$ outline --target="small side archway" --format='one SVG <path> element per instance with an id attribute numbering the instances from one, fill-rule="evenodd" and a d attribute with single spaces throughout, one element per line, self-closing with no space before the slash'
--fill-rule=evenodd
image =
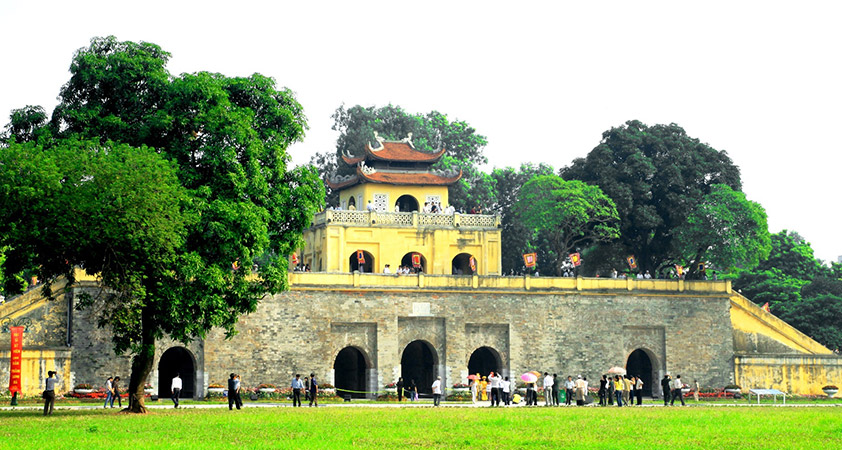
<path id="1" fill-rule="evenodd" d="M 339 396 L 351 395 L 354 398 L 364 398 L 370 389 L 368 389 L 367 376 L 367 372 L 371 365 L 364 352 L 358 348 L 353 346 L 349 346 L 342 349 L 337 355 L 334 362 L 334 372 L 335 386 Z"/>
<path id="2" fill-rule="evenodd" d="M 432 394 L 432 384 L 435 379 L 435 369 L 438 363 L 438 356 L 435 349 L 429 342 L 422 340 L 416 340 L 409 343 L 404 349 L 401 360 L 401 376 L 408 385 L 414 380 L 419 393 Z"/>
<path id="3" fill-rule="evenodd" d="M 194 398 L 196 393 L 195 378 L 195 358 L 191 352 L 183 347 L 171 347 L 164 352 L 159 360 L 158 369 L 158 396 L 169 398 L 172 394 L 171 387 L 173 379 L 177 372 L 182 381 L 182 389 L 180 395 L 181 398 Z"/>
<path id="4" fill-rule="evenodd" d="M 412 254 L 417 253 L 420 257 L 420 269 L 424 274 L 428 273 L 427 270 L 426 259 L 422 253 L 418 252 L 409 252 L 404 255 L 401 260 L 401 265 L 409 267 L 412 269 L 414 268 L 412 261 Z"/>
<path id="5" fill-rule="evenodd" d="M 628 375 L 642 378 L 643 384 L 643 396 L 652 396 L 653 393 L 654 383 L 658 382 L 658 377 L 656 360 L 653 354 L 645 349 L 639 348 L 629 354 L 626 363 L 626 370 Z M 658 392 L 656 389 L 654 392 Z"/>
<path id="6" fill-rule="evenodd" d="M 359 263 L 358 258 L 357 251 L 353 251 L 349 257 L 349 263 L 350 271 L 353 272 L 358 270 L 362 273 L 372 273 L 375 266 L 374 256 L 368 251 L 363 251 L 365 262 L 361 264 Z"/>
<path id="7" fill-rule="evenodd" d="M 395 203 L 398 208 L 399 212 L 412 212 L 419 211 L 419 205 L 417 199 L 410 195 L 406 194 L 400 196 Z"/>
<path id="8" fill-rule="evenodd" d="M 354 195 L 350 196 L 348 200 L 347 207 L 350 210 L 355 210 L 356 208 L 356 200 L 354 196 L 352 196 Z"/>
<path id="9" fill-rule="evenodd" d="M 476 272 L 471 268 L 470 261 L 473 255 L 466 253 L 458 253 L 452 260 L 452 275 L 471 275 Z M 477 264 L 477 271 L 478 269 L 478 261 Z"/>

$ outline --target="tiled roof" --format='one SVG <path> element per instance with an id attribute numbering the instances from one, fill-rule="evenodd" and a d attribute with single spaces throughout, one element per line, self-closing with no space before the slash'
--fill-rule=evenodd
<path id="1" fill-rule="evenodd" d="M 336 183 L 332 182 L 329 178 L 325 180 L 327 184 L 332 190 L 338 190 L 343 188 L 352 186 L 356 184 L 360 181 L 359 176 L 354 176 L 347 180 L 338 182 Z"/>
<path id="2" fill-rule="evenodd" d="M 456 182 L 461 178 L 462 174 L 461 169 L 458 175 L 451 177 L 447 177 L 427 172 L 408 173 L 404 172 L 397 173 L 393 172 L 384 172 L 378 171 L 367 175 L 358 169 L 357 174 L 361 181 L 365 182 L 400 185 L 450 185 Z"/>
<path id="3" fill-rule="evenodd" d="M 444 148 L 434 153 L 427 153 L 414 149 L 408 142 L 382 141 L 382 147 L 373 150 L 369 144 L 366 145 L 366 155 L 373 159 L 385 161 L 408 162 L 428 162 L 432 163 L 436 162 L 446 153 Z"/>

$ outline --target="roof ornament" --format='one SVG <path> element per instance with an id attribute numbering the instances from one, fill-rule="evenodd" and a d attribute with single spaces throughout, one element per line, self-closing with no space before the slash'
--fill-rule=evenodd
<path id="1" fill-rule="evenodd" d="M 378 131 L 374 131 L 374 133 L 375 139 L 378 145 L 376 148 L 372 147 L 370 141 L 369 144 L 369 148 L 374 152 L 379 151 L 384 149 L 384 144 L 385 139 L 379 135 Z"/>
<path id="2" fill-rule="evenodd" d="M 349 181 L 355 177 L 355 175 L 339 175 L 336 173 L 332 173 L 328 178 L 329 182 L 333 184 L 340 184 Z"/>
<path id="3" fill-rule="evenodd" d="M 460 171 L 461 170 L 457 168 L 453 168 L 451 169 L 445 169 L 433 170 L 432 172 L 435 174 L 445 178 L 453 178 L 459 175 Z"/>
<path id="4" fill-rule="evenodd" d="M 400 141 L 403 143 L 408 143 L 411 148 L 415 149 L 414 145 L 412 142 L 412 137 L 413 133 L 412 132 L 408 132 L 407 135 L 408 136 Z"/>
<path id="5" fill-rule="evenodd" d="M 360 170 L 363 174 L 368 175 L 370 175 L 376 172 L 376 169 L 372 167 L 367 166 L 364 162 L 360 162 Z"/>

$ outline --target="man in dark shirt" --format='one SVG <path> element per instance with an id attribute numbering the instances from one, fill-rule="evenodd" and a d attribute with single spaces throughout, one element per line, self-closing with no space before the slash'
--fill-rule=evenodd
<path id="1" fill-rule="evenodd" d="M 318 390 L 318 384 L 314 373 L 310 373 L 310 380 L 309 389 L 310 401 L 309 406 L 314 406 L 312 405 L 318 406 L 317 396 Z"/>
<path id="2" fill-rule="evenodd" d="M 229 410 L 232 410 L 235 405 L 238 410 L 241 409 L 240 402 L 238 401 L 239 391 L 239 384 L 236 379 L 236 374 L 231 372 L 228 382 L 228 396 Z"/>

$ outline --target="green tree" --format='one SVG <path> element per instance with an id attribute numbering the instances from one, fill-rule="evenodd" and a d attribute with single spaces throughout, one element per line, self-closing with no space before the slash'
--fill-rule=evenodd
<path id="1" fill-rule="evenodd" d="M 501 240 L 502 268 L 504 274 L 519 272 L 523 266 L 522 254 L 527 253 L 530 238 L 530 234 L 525 226 L 518 218 L 514 208 L 517 202 L 518 195 L 523 185 L 535 177 L 543 175 L 552 175 L 554 171 L 553 167 L 543 164 L 524 163 L 517 169 L 511 167 L 501 168 L 495 168 L 490 175 L 494 181 L 496 205 L 493 210 L 501 216 Z M 555 268 L 555 259 L 542 252 L 539 252 L 538 269 L 550 274 Z M 549 246 L 536 245 L 536 250 L 549 249 Z"/>
<path id="2" fill-rule="evenodd" d="M 517 215 L 533 236 L 544 231 L 557 255 L 566 255 L 576 248 L 585 247 L 602 242 L 608 242 L 619 237 L 617 210 L 612 200 L 597 187 L 576 180 L 566 181 L 555 175 L 547 175 L 533 178 L 522 187 L 518 196 Z M 559 256 L 555 269 L 556 275 L 561 275 L 564 258 Z"/>
<path id="3" fill-rule="evenodd" d="M 559 174 L 566 180 L 581 180 L 599 187 L 615 202 L 620 219 L 620 239 L 611 244 L 614 248 L 610 254 L 635 255 L 641 269 L 655 272 L 681 258 L 675 238 L 676 233 L 686 222 L 686 218 L 710 191 L 713 185 L 723 184 L 740 191 L 740 172 L 724 151 L 719 151 L 687 135 L 683 129 L 676 124 L 648 126 L 638 121 L 630 121 L 604 132 L 602 142 L 585 157 L 574 160 L 571 165 L 562 169 Z"/>
<path id="4" fill-rule="evenodd" d="M 177 214 L 159 215 L 161 221 L 170 216 L 170 232 L 130 242 L 125 251 L 104 260 L 94 249 L 111 249 L 122 243 L 118 227 L 124 227 L 127 240 L 132 229 L 150 226 L 139 212 L 137 220 L 120 220 L 123 209 L 116 210 L 112 233 L 89 233 L 83 242 L 47 247 L 35 247 L 22 238 L 9 243 L 18 266 L 39 267 L 41 278 L 47 280 L 59 275 L 71 275 L 72 265 L 83 265 L 88 272 L 97 274 L 114 295 L 84 299 L 82 306 L 97 312 L 101 325 L 111 327 L 116 351 L 133 353 L 129 390 L 135 411 L 144 411 L 142 387 L 152 367 L 156 339 L 165 335 L 183 342 L 202 337 L 213 327 L 221 327 L 233 336 L 238 315 L 254 311 L 262 295 L 286 289 L 287 255 L 301 243 L 301 233 L 323 201 L 325 190 L 312 167 L 288 168 L 287 145 L 301 139 L 306 125 L 302 109 L 289 90 L 275 88 L 274 80 L 257 74 L 243 78 L 231 78 L 218 74 L 203 72 L 172 77 L 165 68 L 169 55 L 154 44 L 122 42 L 110 37 L 93 39 L 89 47 L 80 49 L 73 58 L 70 81 L 63 87 L 51 122 L 54 129 L 61 130 L 51 148 L 77 147 L 84 154 L 96 153 L 99 149 L 123 149 L 122 144 L 141 149 L 148 148 L 173 167 L 183 197 L 160 201 L 177 207 Z M 17 196 L 37 199 L 31 207 L 37 220 L 31 228 L 41 237 L 64 234 L 66 228 L 45 219 L 62 208 L 30 184 L 12 184 Z M 85 191 L 73 194 L 94 205 L 108 200 L 122 207 L 144 204 L 144 196 L 155 196 L 138 179 L 135 191 L 111 186 L 101 187 L 105 200 Z M 93 214 L 66 217 L 86 224 L 101 217 Z M 116 174 L 132 166 L 126 161 L 106 166 Z M 82 165 L 81 181 L 95 175 L 93 167 Z M 16 265 L 6 263 L 7 276 Z M 256 278 L 251 270 L 258 261 Z"/>
<path id="5" fill-rule="evenodd" d="M 784 320 L 817 341 L 832 349 L 842 349 L 842 329 L 839 325 L 839 319 L 842 315 L 842 296 L 827 294 L 820 294 L 814 297 L 805 298 L 776 314 Z"/>
<path id="6" fill-rule="evenodd" d="M 7 142 L 13 139 L 19 142 L 23 142 L 35 140 L 40 136 L 49 135 L 49 129 L 45 127 L 48 117 L 42 106 L 29 105 L 23 108 L 13 110 L 10 116 L 10 122 L 6 125 L 4 133 L 0 137 L 0 141 Z"/>
<path id="7" fill-rule="evenodd" d="M 445 147 L 446 155 L 434 168 L 439 169 L 459 168 L 463 170 L 463 179 L 449 188 L 450 203 L 458 209 L 468 209 L 474 206 L 483 206 L 493 203 L 493 180 L 476 167 L 487 162 L 481 151 L 488 141 L 466 122 L 457 120 L 450 121 L 445 114 L 433 110 L 425 115 L 408 113 L 399 106 L 389 105 L 382 107 L 363 107 L 358 105 L 348 108 L 343 105 L 335 110 L 333 130 L 340 131 L 335 152 L 320 153 L 311 158 L 311 164 L 317 167 L 323 178 L 335 172 L 343 175 L 350 174 L 353 170 L 337 160 L 343 153 L 360 157 L 366 144 L 375 142 L 374 131 L 387 140 L 400 140 L 412 133 L 412 142 L 416 149 L 426 152 L 433 152 Z M 338 204 L 336 193 L 328 191 L 327 203 Z"/>
<path id="8" fill-rule="evenodd" d="M 689 215 L 685 224 L 676 231 L 678 251 L 683 255 L 683 262 L 689 266 L 688 277 L 692 278 L 698 271 L 698 264 L 708 262 L 719 268 L 731 268 L 735 266 L 750 269 L 757 266 L 761 260 L 767 258 L 771 250 L 771 240 L 769 235 L 765 210 L 757 203 L 746 199 L 745 194 L 732 190 L 728 185 L 713 185 L 710 191 Z"/>

